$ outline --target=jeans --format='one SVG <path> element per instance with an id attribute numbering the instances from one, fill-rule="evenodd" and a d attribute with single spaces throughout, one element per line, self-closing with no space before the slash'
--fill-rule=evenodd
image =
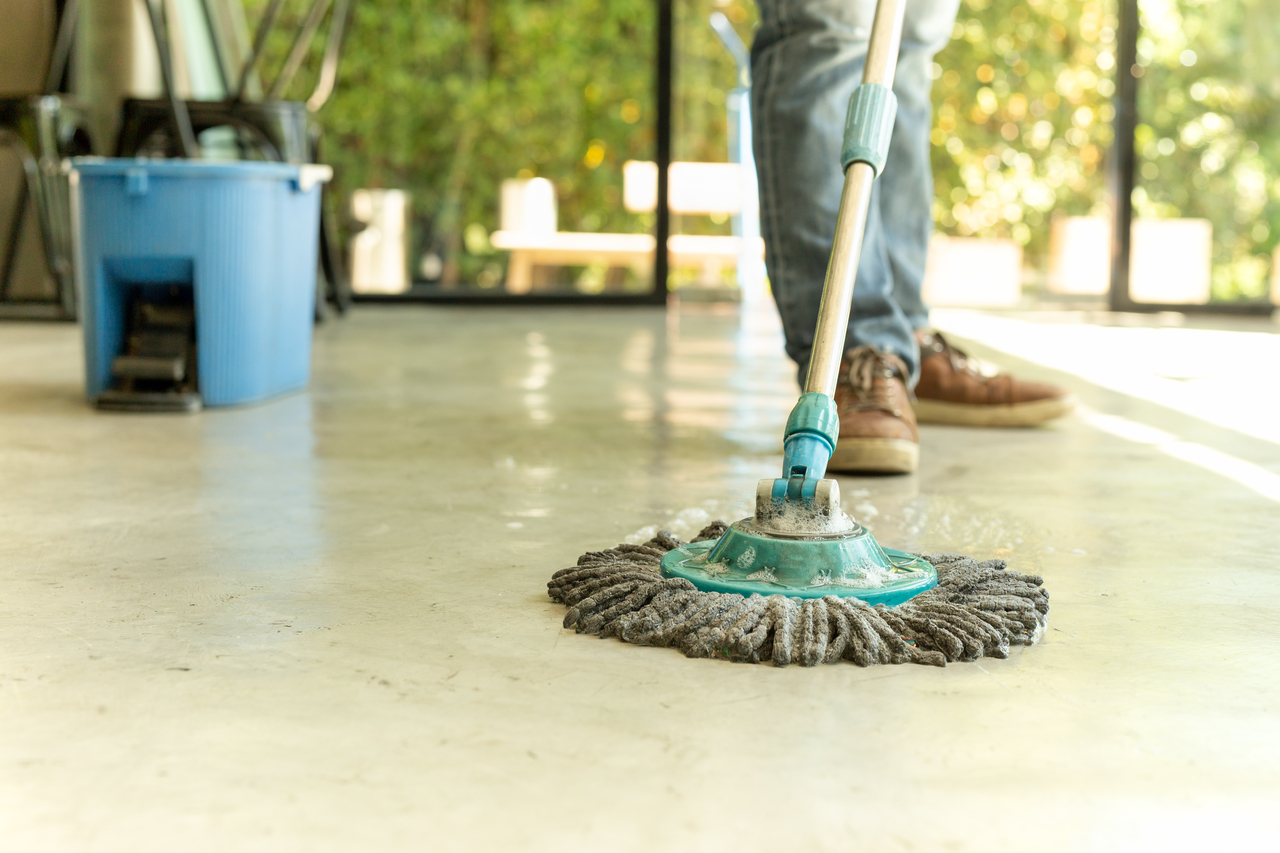
<path id="1" fill-rule="evenodd" d="M 843 185 L 840 159 L 847 102 L 860 81 L 875 8 L 874 0 L 758 0 L 762 20 L 752 47 L 752 100 L 754 151 L 759 180 L 762 232 L 771 287 L 783 322 L 787 352 L 800 366 L 802 380 L 808 364 Z M 871 343 L 902 358 L 909 370 L 908 385 L 913 388 L 919 373 L 919 349 L 912 332 L 928 322 L 921 291 L 932 222 L 933 182 L 929 151 L 932 116 L 929 72 L 933 56 L 949 39 L 960 0 L 909 0 L 893 90 L 899 102 L 885 172 L 874 182 L 847 335 L 846 348 Z"/>

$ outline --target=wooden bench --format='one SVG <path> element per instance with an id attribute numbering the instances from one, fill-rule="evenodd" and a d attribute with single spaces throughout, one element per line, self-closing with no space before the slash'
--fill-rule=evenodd
<path id="1" fill-rule="evenodd" d="M 656 238 L 648 234 L 565 232 L 555 230 L 554 191 L 545 179 L 505 181 L 502 190 L 502 228 L 489 236 L 493 247 L 510 252 L 505 288 L 509 293 L 527 293 L 532 290 L 534 265 L 602 265 L 631 267 L 641 275 L 651 274 Z M 738 165 L 722 163 L 672 163 L 671 212 L 695 214 L 737 213 L 741 206 Z M 741 239 L 733 236 L 707 235 L 672 235 L 667 239 L 671 266 L 702 268 L 704 278 L 715 280 L 724 268 L 737 266 L 741 250 Z M 656 202 L 656 164 L 630 160 L 624 167 L 624 206 L 631 212 L 653 212 Z M 757 238 L 759 257 L 764 257 L 764 242 Z"/>
<path id="2" fill-rule="evenodd" d="M 643 276 L 651 273 L 656 239 L 650 234 L 626 234 L 567 232 L 544 233 L 511 231 L 496 231 L 490 237 L 493 247 L 510 252 L 506 282 L 507 292 L 526 293 L 531 291 L 534 265 L 598 265 L 631 267 Z M 741 238 L 729 236 L 673 235 L 667 241 L 672 266 L 700 267 L 710 275 L 717 275 L 722 268 L 737 264 Z M 759 240 L 759 253 L 763 258 L 764 248 L 763 241 Z"/>

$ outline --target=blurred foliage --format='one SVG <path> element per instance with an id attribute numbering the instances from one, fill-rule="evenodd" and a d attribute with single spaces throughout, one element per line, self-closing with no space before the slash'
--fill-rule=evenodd
<path id="1" fill-rule="evenodd" d="M 1162 217 L 1203 217 L 1212 222 L 1214 238 L 1213 298 L 1265 297 L 1269 289 L 1268 275 L 1280 230 L 1280 108 L 1280 5 L 1274 0 L 1240 0 L 1229 4 L 1204 0 L 1143 0 L 1140 7 L 1143 32 L 1138 47 L 1140 121 L 1135 133 L 1140 176 L 1134 199 L 1136 215 Z"/>
<path id="2" fill-rule="evenodd" d="M 748 49 L 758 20 L 757 8 L 751 0 L 678 0 L 675 7 L 676 27 L 672 160 L 700 162 L 723 162 L 728 158 L 726 94 L 737 85 L 736 67 L 732 57 L 709 24 L 710 15 L 718 10 L 730 21 Z"/>
<path id="3" fill-rule="evenodd" d="M 357 0 L 334 96 L 317 117 L 325 132 L 325 158 L 335 166 L 337 198 L 361 186 L 408 188 L 425 231 L 419 242 L 446 257 L 446 278 L 492 286 L 502 279 L 504 255 L 489 248 L 486 235 L 497 227 L 498 185 L 508 177 L 544 175 L 557 186 L 560 230 L 631 232 L 651 230 L 653 216 L 626 213 L 621 198 L 623 161 L 654 158 L 654 5 L 642 0 Z M 944 234 L 1011 237 L 1025 247 L 1029 265 L 1044 263 L 1051 215 L 1107 215 L 1104 165 L 1110 140 L 1117 23 L 1112 0 L 964 0 L 951 43 L 935 60 L 933 152 L 937 189 L 934 218 Z M 1280 5 L 1273 0 L 1142 0 L 1139 160 L 1142 179 L 1134 198 L 1139 216 L 1204 216 L 1214 224 L 1214 296 L 1223 299 L 1262 294 L 1280 225 L 1280 53 Z M 673 158 L 722 162 L 726 156 L 725 93 L 736 84 L 732 59 L 706 23 L 711 10 L 722 10 L 748 43 L 758 15 L 750 0 L 684 0 L 678 3 Z M 266 69 L 278 68 L 309 3 L 291 0 L 268 46 Z M 687 216 L 674 231 L 727 234 L 728 224 Z M 312 80 L 299 79 L 288 95 L 305 98 Z M 245 0 L 253 23 L 267 0 Z M 315 40 L 310 68 L 317 68 L 321 39 Z"/>
<path id="4" fill-rule="evenodd" d="M 645 231 L 653 217 L 626 213 L 621 203 L 621 165 L 627 159 L 652 159 L 654 104 L 652 79 L 654 24 L 653 5 L 645 0 L 563 0 L 554 4 L 532 0 L 356 0 L 335 93 L 316 118 L 325 130 L 324 156 L 335 168 L 335 196 L 346 199 L 359 187 L 405 188 L 412 192 L 415 215 L 425 224 L 419 247 L 437 250 L 445 259 L 445 278 L 493 286 L 501 280 L 503 256 L 487 248 L 487 234 L 497 226 L 499 185 L 507 177 L 545 175 L 557 185 L 560 230 Z M 289 0 L 269 43 L 265 69 L 279 68 L 309 2 Z M 245 0 L 252 27 L 259 18 L 267 0 Z M 306 98 L 312 78 L 294 81 L 287 96 Z M 317 68 L 322 39 L 317 38 L 308 67 Z"/>
<path id="5" fill-rule="evenodd" d="M 952 42 L 935 58 L 935 127 L 931 135 L 936 186 L 935 220 L 944 234 L 1010 237 L 1026 247 L 1029 261 L 1036 262 L 1047 252 L 1049 214 L 1104 213 L 1103 153 L 1111 138 L 1113 83 L 1108 73 L 1113 66 L 1116 21 L 1098 2 L 1068 3 L 1045 0 L 965 0 L 955 25 Z"/>
<path id="6" fill-rule="evenodd" d="M 1113 4 L 1056 2 L 1052 0 L 965 0 L 950 44 L 936 59 L 934 161 L 937 185 L 935 218 L 941 230 L 951 234 L 1011 237 L 1026 247 L 1029 263 L 1042 263 L 1048 244 L 1048 215 L 1108 214 L 1103 164 L 1110 140 L 1117 23 Z M 1214 234 L 1213 297 L 1224 299 L 1264 296 L 1280 221 L 1280 64 L 1273 46 L 1280 41 L 1280 7 L 1272 0 L 1246 0 L 1231 4 L 1200 0 L 1142 0 L 1137 145 L 1141 178 L 1134 195 L 1136 216 L 1201 217 L 1211 221 Z"/>
<path id="7" fill-rule="evenodd" d="M 727 93 L 737 85 L 737 70 L 732 56 L 709 23 L 711 13 L 719 11 L 729 20 L 748 49 L 759 16 L 752 0 L 682 0 L 675 6 L 675 66 L 674 70 L 672 159 L 676 161 L 705 162 L 724 162 L 729 159 Z M 671 233 L 729 235 L 731 227 L 728 215 L 672 215 Z M 670 285 L 673 289 L 688 283 L 707 284 L 700 269 L 672 269 Z M 736 270 L 727 266 L 722 272 L 723 285 L 736 286 Z"/>

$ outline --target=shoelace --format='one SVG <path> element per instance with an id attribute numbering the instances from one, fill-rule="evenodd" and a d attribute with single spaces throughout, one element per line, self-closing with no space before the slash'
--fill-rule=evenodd
<path id="1" fill-rule="evenodd" d="M 872 346 L 863 345 L 848 352 L 849 366 L 846 377 L 854 392 L 855 398 L 850 407 L 857 411 L 884 411 L 897 417 L 902 413 L 894 403 L 892 393 L 893 387 L 891 381 L 895 375 L 905 375 L 905 367 L 897 357 L 879 350 Z"/>
<path id="2" fill-rule="evenodd" d="M 991 377 L 985 375 L 971 360 L 967 353 L 950 343 L 940 332 L 930 331 L 925 339 L 922 349 L 935 353 L 940 353 L 946 356 L 954 372 L 968 374 L 984 382 L 988 381 Z"/>

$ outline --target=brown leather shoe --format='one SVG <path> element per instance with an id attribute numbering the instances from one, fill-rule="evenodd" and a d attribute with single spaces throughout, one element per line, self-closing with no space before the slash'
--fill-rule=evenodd
<path id="1" fill-rule="evenodd" d="M 898 357 L 871 346 L 862 346 L 849 351 L 843 363 L 834 398 L 840 418 L 839 438 L 828 467 L 832 471 L 851 473 L 910 473 L 916 470 L 918 459 L 918 430 L 904 379 L 908 375 L 905 365 Z"/>
<path id="2" fill-rule="evenodd" d="M 920 423 L 953 424 L 979 426 L 1033 426 L 1066 414 L 1076 406 L 1076 399 L 1066 390 L 1049 384 L 1023 381 L 1006 374 L 985 376 L 966 354 L 951 344 L 939 332 L 922 329 L 915 332 L 921 351 L 921 377 L 915 389 L 915 413 Z"/>

